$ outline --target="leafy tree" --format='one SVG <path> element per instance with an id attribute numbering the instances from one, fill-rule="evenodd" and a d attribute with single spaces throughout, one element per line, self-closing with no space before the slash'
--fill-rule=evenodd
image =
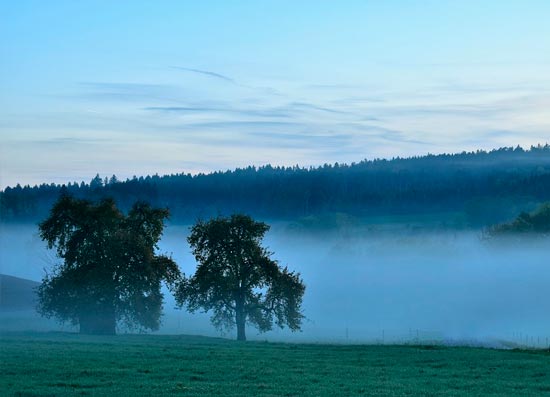
<path id="1" fill-rule="evenodd" d="M 266 223 L 254 221 L 250 216 L 237 214 L 230 217 L 218 217 L 206 222 L 200 221 L 193 226 L 188 240 L 198 264 L 195 274 L 189 278 L 184 278 L 176 292 L 176 300 L 180 306 L 186 306 L 191 313 L 202 308 L 206 311 L 213 310 L 212 323 L 217 329 L 230 329 L 237 325 L 237 340 L 246 340 L 245 331 L 245 323 L 253 325 L 263 332 L 270 330 L 274 324 L 282 328 L 286 325 L 292 332 L 300 329 L 302 320 L 301 305 L 305 287 L 298 273 L 290 272 L 287 267 L 281 268 L 271 257 L 272 253 L 260 245 L 264 235 L 270 229 Z"/>
<path id="2" fill-rule="evenodd" d="M 40 234 L 50 249 L 55 248 L 63 262 L 55 267 L 51 274 L 47 274 L 38 290 L 39 299 L 38 310 L 42 315 L 80 326 L 80 333 L 103 334 L 115 334 L 117 323 L 121 322 L 128 327 L 155 330 L 159 328 L 163 296 L 161 289 L 162 282 L 172 285 L 179 277 L 178 267 L 170 257 L 154 254 L 164 226 L 164 219 L 168 217 L 168 210 L 152 208 L 144 202 L 136 202 L 126 216 L 119 210 L 112 199 L 104 199 L 96 204 L 86 200 L 76 199 L 68 195 L 62 195 L 51 209 L 50 216 L 39 225 Z"/>
<path id="3" fill-rule="evenodd" d="M 550 202 L 541 205 L 538 209 L 531 213 L 523 212 L 518 215 L 512 222 L 495 225 L 488 229 L 485 233 L 487 237 L 512 236 L 527 236 L 531 237 L 536 236 L 541 236 L 545 237 L 550 235 Z"/>

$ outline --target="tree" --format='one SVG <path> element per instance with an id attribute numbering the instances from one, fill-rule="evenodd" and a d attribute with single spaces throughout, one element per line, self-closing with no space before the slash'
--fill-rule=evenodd
<path id="1" fill-rule="evenodd" d="M 195 274 L 189 278 L 183 278 L 176 291 L 176 301 L 180 306 L 186 306 L 191 313 L 201 309 L 213 311 L 212 322 L 217 329 L 232 329 L 236 324 L 237 330 L 237 340 L 246 340 L 245 329 L 246 323 L 253 325 L 263 332 L 272 329 L 274 323 L 282 329 L 285 325 L 293 331 L 300 330 L 302 320 L 301 305 L 305 287 L 299 273 L 290 272 L 287 267 L 282 268 L 271 257 L 272 253 L 260 245 L 264 235 L 270 229 L 267 224 L 254 221 L 250 216 L 237 214 L 230 217 L 218 217 L 206 222 L 200 221 L 193 226 L 188 240 L 198 264 Z"/>
<path id="2" fill-rule="evenodd" d="M 155 330 L 159 328 L 163 296 L 161 289 L 162 281 L 172 286 L 179 277 L 179 269 L 173 260 L 167 256 L 154 254 L 164 226 L 164 221 L 169 215 L 168 210 L 152 208 L 146 203 L 136 202 L 126 216 L 119 210 L 112 199 L 104 199 L 96 204 L 86 200 L 80 200 L 63 194 L 51 209 L 50 216 L 39 225 L 40 237 L 47 242 L 48 248 L 55 248 L 62 263 L 54 267 L 53 271 L 45 276 L 38 290 L 38 312 L 45 316 L 78 325 L 81 333 L 102 334 L 115 334 L 117 323 L 121 322 L 128 327 Z"/>
<path id="3" fill-rule="evenodd" d="M 497 224 L 489 228 L 485 231 L 485 236 L 488 237 L 515 236 L 534 237 L 538 236 L 543 237 L 550 235 L 550 202 L 546 202 L 539 206 L 535 211 L 530 213 L 522 212 L 512 221 L 508 223 Z"/>

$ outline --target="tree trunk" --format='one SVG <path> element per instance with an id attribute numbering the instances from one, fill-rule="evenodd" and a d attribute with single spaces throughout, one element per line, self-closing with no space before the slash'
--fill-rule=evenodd
<path id="1" fill-rule="evenodd" d="M 246 316 L 244 312 L 244 304 L 240 302 L 236 302 L 236 314 L 237 336 L 237 340 L 240 341 L 246 341 L 245 328 L 246 320 Z"/>
<path id="2" fill-rule="evenodd" d="M 246 341 L 245 328 L 245 323 L 244 319 L 241 319 L 241 321 L 237 322 L 237 340 L 242 341 Z"/>

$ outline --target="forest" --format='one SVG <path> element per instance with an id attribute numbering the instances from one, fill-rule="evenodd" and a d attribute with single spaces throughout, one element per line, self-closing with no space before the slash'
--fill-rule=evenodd
<path id="1" fill-rule="evenodd" d="M 411 215 L 453 213 L 460 215 L 452 226 L 479 228 L 511 220 L 523 211 L 533 211 L 540 203 L 550 200 L 550 144 L 533 146 L 528 149 L 508 147 L 493 150 L 387 159 L 366 160 L 349 164 L 338 163 L 306 168 L 298 166 L 286 167 L 269 165 L 193 175 L 186 173 L 168 175 L 136 176 L 121 181 L 115 176 L 102 178 L 98 175 L 88 183 L 48 184 L 7 187 L 0 193 L 0 213 L 3 222 L 35 222 L 43 219 L 62 191 L 75 197 L 96 200 L 106 197 L 114 198 L 123 210 L 128 210 L 135 201 L 146 200 L 154 206 L 170 209 L 172 223 L 190 223 L 202 218 L 239 212 L 245 212 L 261 219 L 282 220 L 314 219 L 336 213 L 360 220 L 373 216 Z"/>

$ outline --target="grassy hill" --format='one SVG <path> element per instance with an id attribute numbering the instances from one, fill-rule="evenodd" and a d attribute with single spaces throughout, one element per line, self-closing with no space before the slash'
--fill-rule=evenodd
<path id="1" fill-rule="evenodd" d="M 36 295 L 35 288 L 41 284 L 37 282 L 2 274 L 0 274 L 0 312 L 34 310 L 36 303 Z"/>
<path id="2" fill-rule="evenodd" d="M 257 342 L 242 343 L 214 338 L 183 336 L 126 335 L 97 337 L 86 337 L 75 334 L 4 334 L 0 340 L 0 370 L 4 376 L 0 377 L 0 389 L 5 395 L 30 396 L 46 395 L 65 396 L 81 395 L 110 396 L 184 395 L 189 396 L 357 396 L 361 395 L 382 396 L 428 395 L 453 396 L 535 396 L 550 392 L 550 353 L 543 351 L 501 350 L 462 347 L 292 344 Z"/>

